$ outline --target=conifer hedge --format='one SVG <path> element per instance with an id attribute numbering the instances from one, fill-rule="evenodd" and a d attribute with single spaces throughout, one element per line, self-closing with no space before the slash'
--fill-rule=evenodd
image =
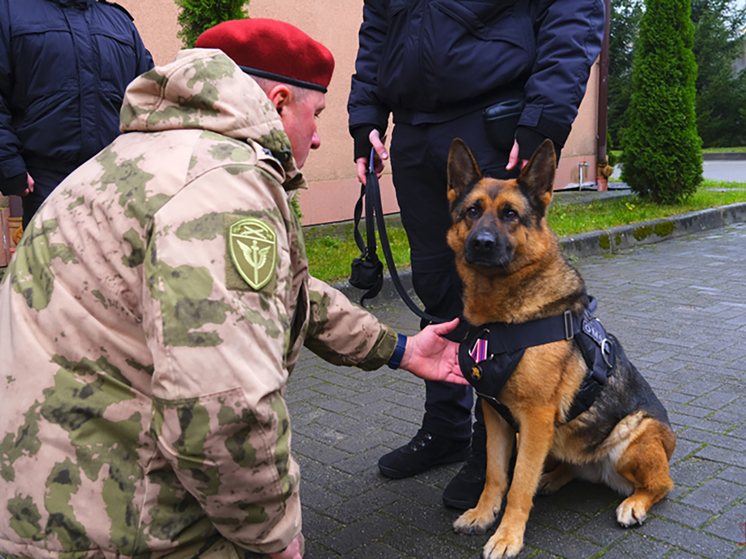
<path id="1" fill-rule="evenodd" d="M 245 19 L 247 15 L 246 11 L 251 0 L 174 0 L 181 9 L 177 19 L 181 29 L 177 34 L 186 48 L 193 48 L 198 37 L 206 30 L 224 21 L 239 19 Z"/>
<path id="2" fill-rule="evenodd" d="M 697 67 L 692 49 L 694 32 L 691 17 L 691 0 L 647 0 L 645 12 L 641 20 L 633 68 L 633 92 L 629 109 L 629 128 L 622 134 L 622 178 L 637 194 L 665 204 L 677 203 L 695 192 L 702 179 L 702 142 L 697 133 L 695 107 Z"/>

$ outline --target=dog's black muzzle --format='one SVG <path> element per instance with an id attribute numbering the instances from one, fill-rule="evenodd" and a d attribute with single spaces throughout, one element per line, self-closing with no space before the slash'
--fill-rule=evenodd
<path id="1" fill-rule="evenodd" d="M 512 249 L 495 231 L 487 229 L 479 229 L 473 231 L 467 238 L 464 253 L 466 261 L 471 264 L 487 267 L 504 267 L 508 265 L 512 258 Z"/>

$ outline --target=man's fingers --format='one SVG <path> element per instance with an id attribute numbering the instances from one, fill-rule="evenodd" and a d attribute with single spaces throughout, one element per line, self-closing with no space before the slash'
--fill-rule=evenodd
<path id="1" fill-rule="evenodd" d="M 506 166 L 506 170 L 510 170 L 514 168 L 518 162 L 519 150 L 519 146 L 517 140 L 514 140 L 514 143 L 510 153 L 508 163 Z"/>
<path id="2" fill-rule="evenodd" d="M 372 145 L 379 157 L 383 160 L 388 159 L 388 155 L 387 151 L 378 131 L 378 130 L 373 129 L 369 135 L 369 139 Z"/>
<path id="3" fill-rule="evenodd" d="M 366 184 L 366 177 L 368 165 L 368 158 L 363 158 L 356 159 L 357 167 L 357 175 L 360 182 L 364 185 Z"/>
<path id="4" fill-rule="evenodd" d="M 445 381 L 456 384 L 465 385 L 471 384 L 463 376 L 460 372 L 456 373 L 449 373 Z"/>
<path id="5" fill-rule="evenodd" d="M 452 321 L 444 323 L 436 324 L 433 325 L 433 331 L 437 334 L 441 336 L 449 333 L 455 329 L 459 323 L 459 319 L 455 317 Z"/>

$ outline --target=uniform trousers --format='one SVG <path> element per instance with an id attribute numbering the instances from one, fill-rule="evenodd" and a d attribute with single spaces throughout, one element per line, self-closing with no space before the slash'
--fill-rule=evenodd
<path id="1" fill-rule="evenodd" d="M 451 224 L 447 195 L 447 162 L 451 143 L 456 137 L 464 140 L 472 152 L 483 175 L 503 179 L 517 176 L 517 171 L 505 171 L 509 153 L 493 148 L 487 136 L 480 110 L 443 123 L 419 124 L 396 123 L 392 135 L 390 151 L 393 179 L 402 221 L 410 244 L 413 286 L 427 313 L 445 319 L 455 318 L 463 312 L 462 285 L 455 267 L 454 253 L 447 244 L 446 236 Z M 468 440 L 472 435 L 471 411 L 473 404 L 472 387 L 443 382 L 426 381 L 426 396 L 423 428 L 431 434 L 453 440 Z M 474 448 L 483 448 L 486 440 L 481 404 L 475 407 L 477 421 L 474 427 Z M 514 131 L 506 131 L 511 137 Z"/>

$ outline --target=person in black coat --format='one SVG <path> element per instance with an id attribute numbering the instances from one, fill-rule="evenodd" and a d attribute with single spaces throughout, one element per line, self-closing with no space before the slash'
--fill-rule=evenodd
<path id="1" fill-rule="evenodd" d="M 515 177 L 545 138 L 553 140 L 558 159 L 582 100 L 592 65 L 600 53 L 604 29 L 604 0 L 365 0 L 356 65 L 348 102 L 349 124 L 360 181 L 364 182 L 372 145 L 375 149 L 374 168 L 380 173 L 389 154 L 381 141 L 392 113 L 394 125 L 391 142 L 392 173 L 402 220 L 410 242 L 413 285 L 427 313 L 449 320 L 462 313 L 461 284 L 446 237 L 451 222 L 446 194 L 448 152 L 453 139 L 459 137 L 467 143 L 484 175 L 503 179 Z M 443 493 L 444 504 L 464 510 L 475 506 L 484 484 L 486 461 L 486 438 L 480 404 L 476 408 L 476 422 L 472 428 L 471 410 L 473 399 L 471 388 L 427 381 L 423 425 L 411 442 L 381 457 L 379 471 L 391 478 L 409 477 L 438 464 L 468 460 Z"/>
<path id="2" fill-rule="evenodd" d="M 119 133 L 119 113 L 126 86 L 136 77 L 153 67 L 152 57 L 145 47 L 129 14 L 122 6 L 101 0 L 0 0 L 0 192 L 5 195 L 17 194 L 23 196 L 23 224 L 25 228 L 39 207 L 51 192 L 67 175 L 110 143 Z"/>

